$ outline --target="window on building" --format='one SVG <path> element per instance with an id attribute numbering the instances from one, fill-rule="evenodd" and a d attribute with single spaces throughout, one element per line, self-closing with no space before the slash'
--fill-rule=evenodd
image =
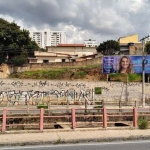
<path id="1" fill-rule="evenodd" d="M 43 63 L 48 63 L 50 61 L 48 60 L 43 60 Z"/>
<path id="2" fill-rule="evenodd" d="M 62 62 L 65 62 L 65 59 L 62 59 Z"/>

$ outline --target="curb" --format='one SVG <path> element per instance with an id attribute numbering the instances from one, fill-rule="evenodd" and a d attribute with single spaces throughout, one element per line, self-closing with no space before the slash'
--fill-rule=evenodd
<path id="1" fill-rule="evenodd" d="M 130 136 L 128 137 L 122 137 L 112 138 L 114 137 L 110 138 L 96 138 L 86 139 L 82 139 L 68 140 L 68 141 L 58 138 L 57 140 L 49 141 L 44 141 L 28 142 L 20 142 L 22 143 L 18 142 L 12 143 L 10 142 L 6 143 L 2 143 L 1 142 L 0 147 L 5 146 L 18 146 L 33 145 L 42 145 L 51 144 L 55 145 L 62 144 L 75 144 L 82 143 L 103 142 L 108 142 L 123 141 L 127 141 L 142 140 L 149 140 L 150 138 L 150 136 Z"/>
<path id="2" fill-rule="evenodd" d="M 20 130 L 16 131 L 18 130 L 14 130 L 3 132 L 5 133 L 0 132 L 0 134 L 15 134 L 30 133 L 43 133 L 47 132 L 45 133 L 50 132 L 70 132 L 81 131 L 85 132 L 83 131 L 90 131 L 105 130 L 135 130 L 138 128 L 124 127 L 110 127 L 109 129 L 109 127 L 105 129 L 106 128 L 100 128 L 102 127 L 98 128 L 98 127 L 96 128 L 83 128 L 69 129 L 44 129 L 43 131 L 37 130 Z"/>

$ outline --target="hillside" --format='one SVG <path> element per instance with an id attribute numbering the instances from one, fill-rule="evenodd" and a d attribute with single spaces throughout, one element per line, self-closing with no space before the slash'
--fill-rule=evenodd
<path id="1" fill-rule="evenodd" d="M 42 64 L 36 64 L 34 65 L 30 64 L 24 68 L 28 68 L 27 71 L 22 72 L 23 68 L 22 67 L 21 72 L 16 71 L 16 73 L 12 73 L 9 77 L 9 78 L 28 79 L 37 79 L 56 80 L 77 80 L 96 81 L 108 81 L 106 80 L 113 81 L 133 82 L 140 82 L 142 81 L 141 76 L 140 74 L 121 74 L 117 73 L 108 75 L 104 74 L 102 74 L 102 70 L 101 57 L 100 58 L 96 58 L 94 59 L 81 62 L 63 63 Z"/>
<path id="2" fill-rule="evenodd" d="M 141 82 L 142 79 L 140 74 L 118 74 L 120 73 L 111 74 L 108 76 L 106 74 L 102 74 L 102 71 L 100 67 L 95 65 L 93 66 L 82 67 L 74 68 L 51 68 L 50 70 L 42 69 L 44 70 L 27 71 L 19 73 L 14 73 L 9 76 L 9 78 L 27 79 L 38 79 L 55 80 L 78 80 L 95 81 L 107 81 L 107 80 L 111 81 L 115 81 L 132 82 Z M 108 79 L 106 78 L 108 77 Z"/>
<path id="3" fill-rule="evenodd" d="M 103 81 L 107 79 L 107 75 L 103 74 L 102 75 L 101 68 L 98 66 L 100 65 L 95 65 L 91 66 L 80 67 L 66 68 L 52 68 L 48 70 L 47 69 L 31 71 L 27 71 L 19 73 L 14 73 L 9 76 L 9 78 L 29 79 L 42 79 L 57 80 L 77 80 L 79 79 L 91 81 L 98 81 L 103 80 Z"/>

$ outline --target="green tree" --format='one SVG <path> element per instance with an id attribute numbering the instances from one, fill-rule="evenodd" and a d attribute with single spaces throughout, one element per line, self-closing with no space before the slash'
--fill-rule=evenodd
<path id="1" fill-rule="evenodd" d="M 96 50 L 99 52 L 100 52 L 104 55 L 112 55 L 116 54 L 116 51 L 117 53 L 120 49 L 120 46 L 118 42 L 114 40 L 108 40 L 106 41 L 102 42 L 104 43 L 100 43 L 100 44 L 97 48 Z"/>
<path id="2" fill-rule="evenodd" d="M 145 45 L 145 50 L 149 55 L 150 53 L 150 41 L 148 41 Z"/>
<path id="3" fill-rule="evenodd" d="M 18 65 L 14 62 L 18 60 L 15 59 L 19 59 L 20 61 L 18 62 L 23 62 L 17 64 L 22 65 L 23 63 L 28 61 L 21 61 L 22 55 L 22 52 L 23 54 L 25 50 L 26 52 L 26 56 L 25 54 L 24 59 L 28 60 L 27 59 L 27 57 L 34 56 L 34 51 L 40 48 L 39 47 L 34 41 L 33 42 L 29 36 L 29 31 L 24 29 L 20 29 L 20 28 L 17 24 L 13 22 L 9 23 L 9 22 L 1 18 L 0 19 L 0 64 L 3 63 L 10 63 L 16 65 Z"/>

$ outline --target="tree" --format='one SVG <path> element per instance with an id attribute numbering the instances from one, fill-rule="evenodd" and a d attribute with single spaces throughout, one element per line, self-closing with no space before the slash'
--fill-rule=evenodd
<path id="1" fill-rule="evenodd" d="M 25 50 L 27 54 L 27 55 L 23 58 L 27 60 L 27 57 L 33 56 L 35 50 L 39 49 L 39 47 L 35 42 L 34 40 L 33 42 L 29 36 L 29 31 L 24 29 L 21 30 L 19 26 L 15 23 L 13 22 L 9 23 L 9 22 L 1 18 L 0 19 L 0 64 L 3 63 L 10 63 L 15 65 L 14 60 L 18 59 L 21 60 L 22 56 L 22 52 L 23 54 Z M 20 61 L 18 62 L 22 62 L 22 63 L 18 63 L 19 65 L 23 64 L 23 62 L 27 62 L 25 61 Z"/>
<path id="2" fill-rule="evenodd" d="M 108 40 L 102 43 L 100 43 L 100 44 L 97 48 L 96 50 L 99 52 L 100 52 L 104 55 L 114 55 L 116 52 L 120 50 L 120 46 L 118 42 L 114 40 Z"/>
<path id="3" fill-rule="evenodd" d="M 148 53 L 146 54 L 150 54 L 150 41 L 148 41 L 145 45 L 145 51 Z"/>

